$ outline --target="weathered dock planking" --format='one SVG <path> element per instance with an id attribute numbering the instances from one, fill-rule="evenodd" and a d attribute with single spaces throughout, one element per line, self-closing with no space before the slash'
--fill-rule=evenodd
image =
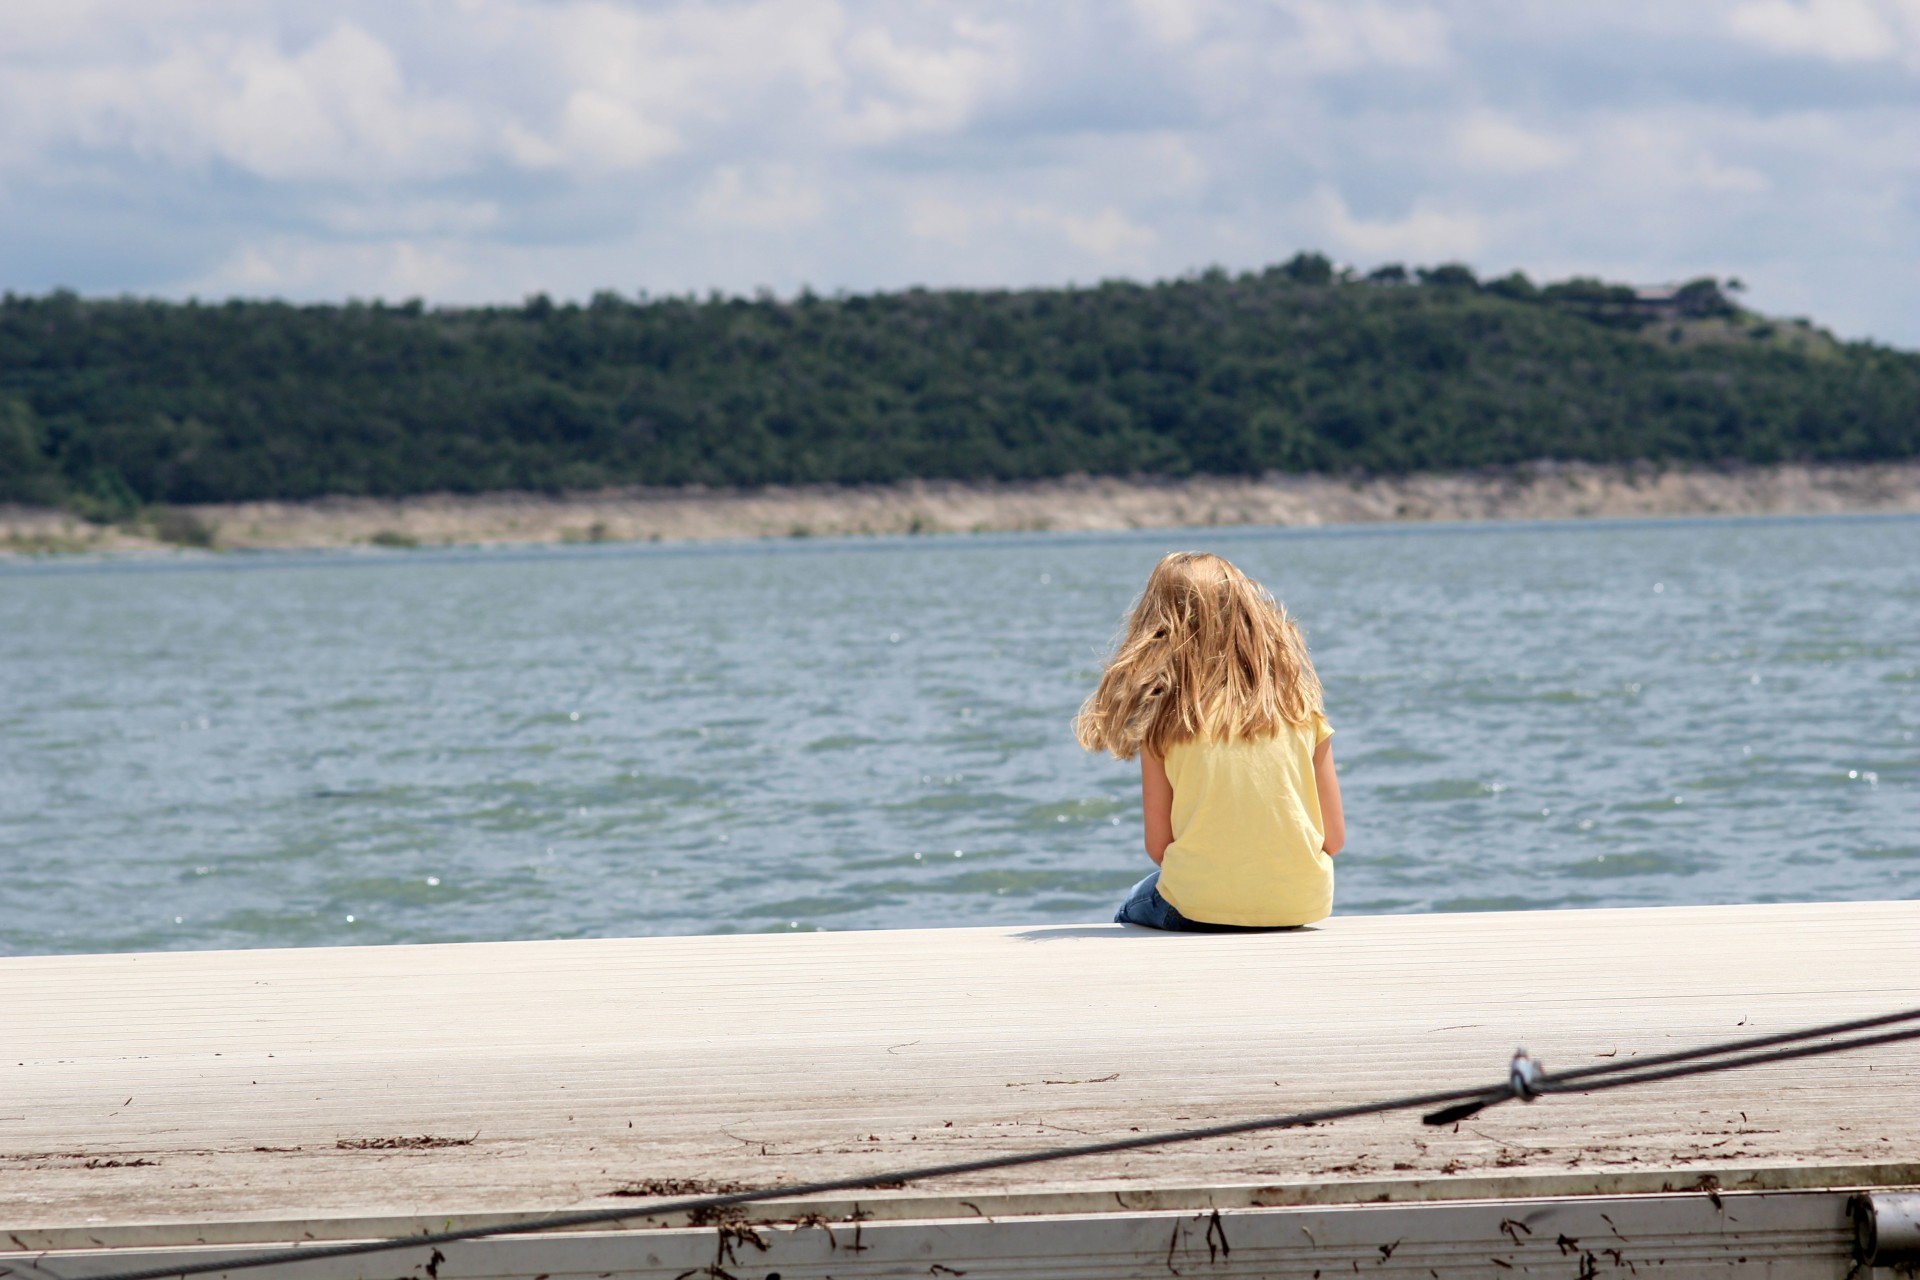
<path id="1" fill-rule="evenodd" d="M 1048 1165 L 754 1212 L 761 1218 L 861 1218 L 862 1250 L 826 1226 L 762 1232 L 765 1249 L 682 1224 L 644 1223 L 645 1192 L 689 1184 L 796 1182 L 1496 1081 L 1519 1043 L 1554 1069 L 1920 1005 L 1920 901 L 1339 918 L 1293 934 L 1170 936 L 1101 925 L 0 959 L 0 1267 L 81 1276 L 227 1246 L 397 1234 L 538 1210 L 633 1203 L 637 1228 L 450 1247 L 439 1275 L 673 1274 L 699 1268 L 753 1277 L 906 1274 L 1040 1275 L 1221 1274 L 1303 1274 L 1363 1258 L 1369 1274 L 1479 1274 L 1496 1244 L 1512 1266 L 1566 1269 L 1568 1250 L 1500 1226 L 1524 1202 L 1549 1221 L 1598 1230 L 1601 1203 L 1639 1224 L 1641 1274 L 1725 1274 L 1735 1248 L 1779 1259 L 1770 1275 L 1845 1275 L 1845 1223 L 1834 1188 L 1920 1185 L 1920 1044 L 1496 1109 L 1442 1132 L 1400 1115 Z M 402 1275 L 426 1258 L 302 1263 L 301 1276 Z M 1747 1195 L 1779 1236 L 1729 1238 L 1726 1203 Z M 1411 1230 L 1451 1245 L 1378 1251 Z M 1205 1236 L 1216 1225 L 1239 1243 L 1225 1256 Z"/>

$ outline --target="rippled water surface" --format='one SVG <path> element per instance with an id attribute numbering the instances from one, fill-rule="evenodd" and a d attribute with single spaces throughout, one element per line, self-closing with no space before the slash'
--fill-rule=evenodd
<path id="1" fill-rule="evenodd" d="M 1916 896 L 1920 885 L 1920 521 L 1859 519 L 1298 531 L 1242 530 L 379 555 L 0 567 L 0 952 L 22 953 L 1098 920 L 1143 870 L 1136 767 L 1082 755 L 1067 727 L 1125 608 L 1159 553 L 1179 546 L 1219 550 L 1274 587 L 1306 625 L 1326 684 L 1349 813 L 1350 849 L 1339 857 L 1339 911 L 1376 912 Z"/>

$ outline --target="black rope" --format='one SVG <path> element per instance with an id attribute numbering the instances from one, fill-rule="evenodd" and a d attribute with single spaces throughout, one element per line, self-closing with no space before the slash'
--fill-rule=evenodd
<path id="1" fill-rule="evenodd" d="M 1701 1071 L 1650 1074 L 1651 1069 L 1679 1063 L 1725 1058 L 1729 1055 L 1826 1037 L 1845 1035 L 1903 1022 L 1920 1021 L 1920 1008 L 1781 1033 L 1727 1041 L 1691 1049 L 1564 1071 L 1548 1075 L 1541 1072 L 1530 1085 L 1533 1092 L 1591 1092 L 1614 1086 L 1597 1084 L 1573 1090 L 1566 1087 L 1577 1082 L 1629 1075 L 1625 1083 L 1639 1083 L 1705 1073 Z M 1525 1095 L 1511 1082 L 1473 1100 L 1432 1113 L 1424 1118 L 1428 1125 L 1440 1126 L 1455 1123 L 1487 1108 Z M 1704 1070 L 1724 1069 L 1779 1060 L 1768 1056 L 1707 1065 Z M 1821 1050 L 1829 1053 L 1886 1041 L 1875 1039 Z M 1915 1037 L 1905 1034 L 1892 1037 L 1896 1041 Z M 1786 1057 L 1813 1056 L 1792 1053 Z"/>
<path id="2" fill-rule="evenodd" d="M 1671 1064 L 1824 1037 L 1844 1035 L 1907 1021 L 1920 1021 L 1920 1008 L 1888 1014 L 1828 1024 L 1812 1028 L 1733 1040 L 1691 1049 L 1558 1072 L 1553 1077 L 1562 1082 Z"/>
<path id="3" fill-rule="evenodd" d="M 530 1234 L 617 1223 L 636 1218 L 717 1210 L 764 1201 L 894 1186 L 938 1178 L 1322 1123 L 1452 1103 L 1469 1103 L 1472 1112 L 1520 1095 L 1509 1085 L 1496 1089 L 1453 1090 L 1176 1131 L 1135 1136 L 1075 1146 L 937 1164 L 847 1178 L 670 1201 L 639 1208 L 581 1210 L 529 1218 L 513 1223 L 461 1228 L 386 1239 L 279 1249 L 225 1260 L 89 1275 L 84 1280 L 157 1280 L 465 1242 L 476 1239 Z M 1588 1093 L 1918 1039 L 1920 1027 L 1825 1043 L 1798 1043 L 1906 1021 L 1920 1021 L 1920 1008 L 1899 1013 L 1735 1041 L 1637 1060 L 1533 1077 L 1539 1092 Z"/>
<path id="4" fill-rule="evenodd" d="M 1623 1071 L 1621 1075 L 1561 1088 L 1559 1078 L 1546 1076 L 1546 1090 L 1556 1092 L 1583 1094 L 1670 1080 L 1697 1075 L 1838 1053 L 1905 1041 L 1920 1039 L 1920 1027 L 1820 1044 L 1794 1046 L 1717 1060 L 1648 1071 Z"/>

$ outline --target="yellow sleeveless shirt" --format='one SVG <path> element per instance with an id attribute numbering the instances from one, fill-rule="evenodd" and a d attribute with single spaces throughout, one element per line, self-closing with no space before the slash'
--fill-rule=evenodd
<path id="1" fill-rule="evenodd" d="M 1322 850 L 1324 827 L 1313 766 L 1314 751 L 1334 731 L 1323 716 L 1315 716 L 1311 725 L 1289 725 L 1263 739 L 1225 741 L 1207 736 L 1169 747 L 1164 763 L 1172 789 L 1172 842 L 1165 851 L 1158 888 L 1162 896 L 1188 919 L 1216 924 L 1277 927 L 1308 924 L 1330 915 L 1334 885 L 1332 859 Z"/>

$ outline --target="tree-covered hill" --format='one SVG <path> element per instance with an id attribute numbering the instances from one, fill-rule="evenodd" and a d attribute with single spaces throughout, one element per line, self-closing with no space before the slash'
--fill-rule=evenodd
<path id="1" fill-rule="evenodd" d="M 604 293 L 586 305 L 430 310 L 417 305 L 206 304 L 7 295 L 0 307 L 0 499 L 123 510 L 141 502 L 647 485 L 892 481 L 911 477 L 1026 478 L 1076 473 L 1243 474 L 1277 469 L 1393 472 L 1542 460 L 1867 460 L 1920 455 L 1920 356 L 1866 344 L 1839 344 L 1803 324 L 1780 325 L 1740 311 L 1711 280 L 1659 300 L 1587 279 L 1539 288 L 1517 275 L 1482 284 L 1462 266 L 1352 278 L 1305 254 L 1262 273 L 1018 292 L 924 291 L 833 298 L 632 300 Z"/>

